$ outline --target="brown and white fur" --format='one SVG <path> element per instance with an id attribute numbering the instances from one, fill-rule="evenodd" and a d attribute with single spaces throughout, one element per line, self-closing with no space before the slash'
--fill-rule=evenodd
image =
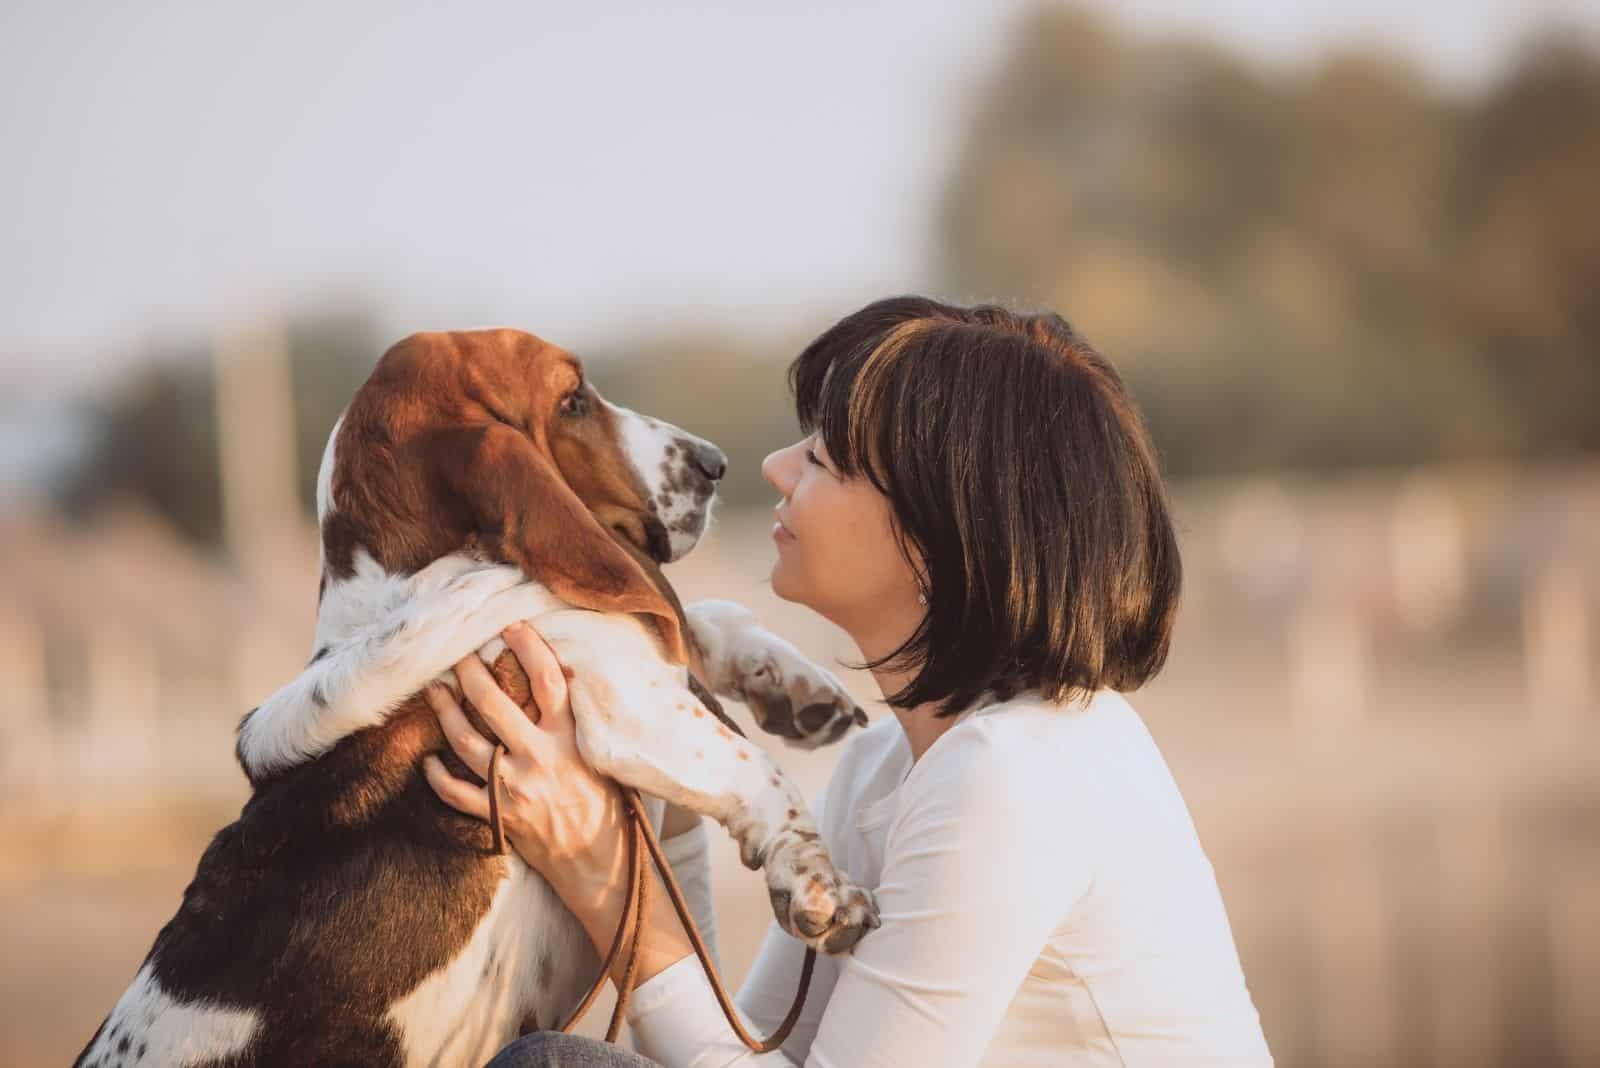
<path id="1" fill-rule="evenodd" d="M 491 331 L 412 336 L 388 351 L 331 434 L 317 485 L 324 561 L 314 651 L 307 668 L 243 720 L 237 754 L 253 790 L 237 821 L 214 837 L 174 917 L 77 1063 L 98 1068 L 144 1065 L 479 1065 L 519 1033 L 561 1022 L 599 970 L 593 946 L 544 881 L 516 857 L 494 855 L 487 827 L 442 805 L 420 775 L 422 757 L 438 752 L 461 773 L 419 691 L 474 649 L 525 709 L 531 705 L 527 680 L 497 635 L 512 622 L 532 619 L 566 666 L 580 749 L 593 765 L 619 781 L 717 820 L 737 838 L 746 864 L 764 869 L 778 921 L 794 936 L 828 952 L 844 952 L 878 921 L 872 899 L 832 867 L 799 791 L 690 684 L 689 661 L 712 691 L 747 702 L 763 728 L 803 747 L 831 742 L 864 717 L 835 678 L 726 601 L 681 608 L 658 566 L 690 551 L 704 531 L 723 460 L 714 447 L 669 425 L 606 403 L 586 381 L 575 357 L 528 334 Z"/>

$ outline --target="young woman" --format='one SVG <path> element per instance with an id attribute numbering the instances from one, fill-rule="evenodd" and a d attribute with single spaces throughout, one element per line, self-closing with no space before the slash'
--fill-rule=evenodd
<path id="1" fill-rule="evenodd" d="M 789 372 L 806 438 L 765 458 L 763 474 L 778 492 L 773 591 L 834 621 L 854 638 L 893 712 L 848 742 L 819 805 L 819 827 L 837 865 L 875 893 L 883 924 L 843 957 L 820 958 L 803 1016 L 780 1052 L 750 1055 L 729 1029 L 661 887 L 653 887 L 629 1018 L 642 1057 L 581 1038 L 536 1034 L 506 1048 L 492 1065 L 766 1065 L 870 1066 L 1271 1064 L 1211 867 L 1165 761 L 1125 694 L 1155 676 L 1166 658 L 1180 585 L 1180 559 L 1154 450 L 1116 371 L 1060 318 L 900 297 L 872 304 L 830 328 L 797 358 Z M 508 704 L 495 718 L 528 724 L 509 745 L 528 756 L 504 762 L 507 833 L 521 855 L 548 878 L 604 953 L 621 917 L 625 875 L 622 807 L 615 789 L 586 766 L 577 750 L 561 674 L 537 634 L 521 626 L 507 636 L 535 683 L 542 720 L 529 724 L 471 657 L 457 669 L 470 700 Z M 759 1034 L 775 1030 L 795 991 L 804 947 L 772 926 L 736 1002 Z M 695 912 L 709 914 L 703 832 L 698 826 L 668 842 L 675 870 L 700 897 Z M 444 801 L 481 817 L 488 809 L 484 791 L 432 762 L 427 774 Z M 458 705 L 442 690 L 432 699 L 452 741 L 467 724 Z M 490 744 L 484 740 L 459 754 L 482 774 Z"/>

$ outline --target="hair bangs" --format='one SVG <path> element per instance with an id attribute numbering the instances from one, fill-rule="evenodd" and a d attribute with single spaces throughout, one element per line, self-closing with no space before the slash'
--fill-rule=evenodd
<path id="1" fill-rule="evenodd" d="M 802 432 L 818 434 L 833 464 L 847 477 L 864 476 L 882 492 L 890 492 L 892 477 L 884 462 L 892 453 L 897 426 L 902 425 L 909 396 L 909 373 L 901 357 L 913 337 L 936 324 L 917 300 L 907 300 L 909 307 L 857 323 L 847 320 L 821 336 L 795 359 L 788 373 Z"/>

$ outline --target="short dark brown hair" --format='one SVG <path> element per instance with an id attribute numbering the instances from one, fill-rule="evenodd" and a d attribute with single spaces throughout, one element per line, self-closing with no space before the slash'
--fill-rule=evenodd
<path id="1" fill-rule="evenodd" d="M 901 647 L 874 663 L 915 671 L 913 680 L 887 700 L 902 709 L 938 701 L 941 716 L 963 711 L 987 693 L 1003 698 L 1032 689 L 1055 701 L 1100 689 L 1133 690 L 1154 676 L 1165 662 L 1181 585 L 1181 563 L 1158 460 L 1139 413 L 1116 371 L 1057 314 L 1020 314 L 999 306 L 959 307 L 920 297 L 897 297 L 876 302 L 841 320 L 804 349 L 788 370 L 801 428 L 818 434 L 842 475 L 867 477 L 890 501 L 902 550 L 915 546 L 930 607 L 923 622 Z"/>

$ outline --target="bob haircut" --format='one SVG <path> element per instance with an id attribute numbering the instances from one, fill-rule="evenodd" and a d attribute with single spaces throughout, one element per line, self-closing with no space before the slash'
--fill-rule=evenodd
<path id="1" fill-rule="evenodd" d="M 1156 675 L 1166 660 L 1181 584 L 1181 563 L 1158 461 L 1141 418 L 1115 369 L 1056 314 L 1021 314 L 993 305 L 963 308 L 915 296 L 876 302 L 841 320 L 807 347 L 788 369 L 802 431 L 818 434 L 844 477 L 863 475 L 889 498 L 901 550 L 917 570 L 929 605 L 924 620 L 900 648 L 869 664 L 914 672 L 913 680 L 886 700 L 903 709 L 938 701 L 940 717 L 957 714 L 988 694 L 1002 700 L 1029 689 L 1058 702 L 1105 687 L 1130 692 Z"/>

